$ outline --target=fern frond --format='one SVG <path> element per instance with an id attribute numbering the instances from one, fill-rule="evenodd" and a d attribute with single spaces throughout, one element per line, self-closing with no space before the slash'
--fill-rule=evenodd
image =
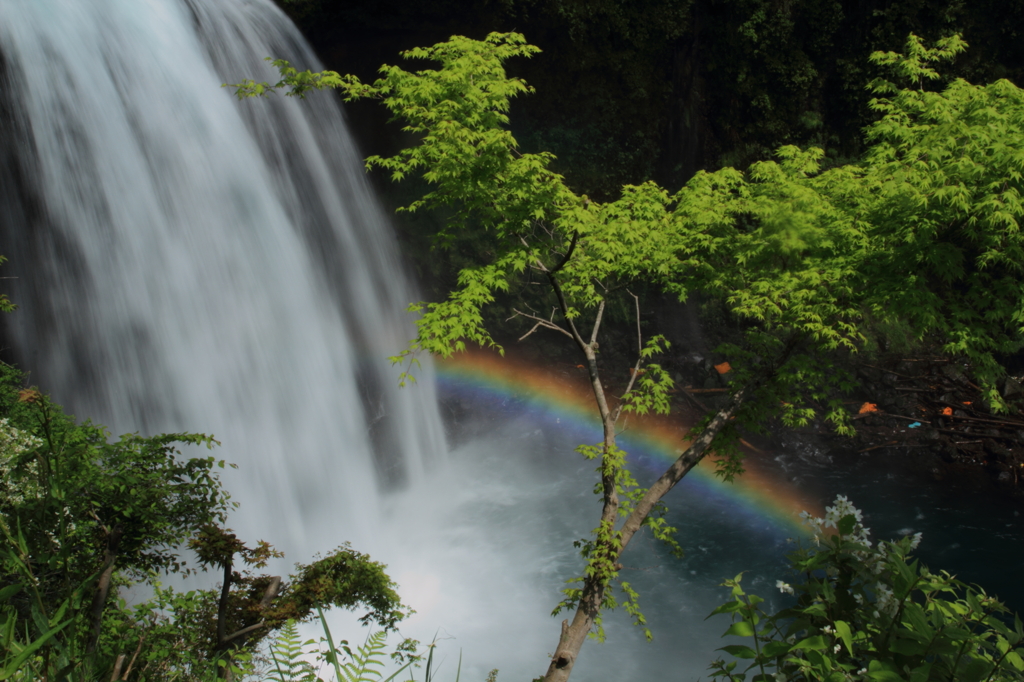
<path id="1" fill-rule="evenodd" d="M 387 637 L 387 632 L 382 630 L 369 635 L 365 644 L 361 646 L 354 652 L 345 647 L 350 659 L 339 667 L 343 677 L 343 682 L 377 682 L 383 673 L 378 669 L 384 667 L 385 649 Z"/>
<path id="2" fill-rule="evenodd" d="M 274 665 L 274 670 L 268 682 L 319 682 L 314 667 L 301 657 L 306 653 L 305 647 L 316 643 L 312 639 L 305 642 L 300 641 L 296 622 L 290 618 L 277 635 L 270 648 L 270 652 Z"/>

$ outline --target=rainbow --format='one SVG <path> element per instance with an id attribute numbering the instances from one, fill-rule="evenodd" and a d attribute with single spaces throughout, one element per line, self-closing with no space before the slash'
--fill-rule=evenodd
<path id="1" fill-rule="evenodd" d="M 582 366 L 540 368 L 528 362 L 501 356 L 492 352 L 472 351 L 436 363 L 441 392 L 484 403 L 515 401 L 517 406 L 542 420 L 575 430 L 588 443 L 600 441 L 600 429 L 593 397 Z M 806 533 L 798 515 L 804 509 L 818 516 L 823 515 L 820 503 L 804 495 L 791 484 L 779 478 L 769 454 L 747 448 L 746 472 L 733 483 L 725 483 L 714 474 L 714 463 L 704 460 L 677 487 L 719 506 L 727 507 L 738 516 L 763 526 L 767 523 L 778 531 L 796 537 Z M 688 424 L 670 417 L 629 417 L 619 441 L 634 463 L 656 475 L 662 471 L 683 452 Z"/>

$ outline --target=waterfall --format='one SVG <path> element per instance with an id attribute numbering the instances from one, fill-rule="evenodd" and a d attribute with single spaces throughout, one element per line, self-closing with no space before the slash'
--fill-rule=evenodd
<path id="1" fill-rule="evenodd" d="M 419 611 L 402 632 L 428 642 L 438 632 L 448 664 L 440 677 L 452 680 L 459 650 L 465 651 L 464 678 L 482 680 L 496 666 L 504 679 L 528 679 L 542 671 L 558 637 L 558 622 L 548 616 L 568 578 L 581 570 L 572 540 L 588 536 L 597 518 L 593 465 L 572 454 L 577 443 L 598 441 L 601 432 L 569 428 L 557 412 L 544 415 L 506 395 L 490 403 L 468 390 L 462 397 L 481 437 L 447 454 L 429 364 L 425 363 L 418 384 L 400 390 L 387 357 L 402 349 L 413 333 L 404 305 L 417 297 L 405 277 L 389 225 L 372 196 L 334 93 L 313 93 L 304 101 L 279 96 L 240 102 L 221 83 L 276 79 L 264 57 L 284 57 L 300 68 L 321 68 L 300 35 L 270 0 L 1 0 L 0 5 L 0 252 L 10 260 L 0 268 L 0 286 L 21 308 L 0 318 L 4 339 L 35 382 L 76 415 L 106 424 L 114 431 L 213 433 L 224 444 L 216 455 L 241 466 L 224 477 L 241 510 L 229 523 L 248 543 L 264 538 L 288 554 L 276 571 L 345 542 L 389 564 L 404 600 Z M 608 646 L 586 645 L 573 679 L 694 679 L 705 674 L 725 624 L 702 620 L 724 597 L 720 581 L 750 570 L 747 586 L 772 599 L 787 539 L 760 517 L 738 519 L 734 503 L 719 504 L 685 480 L 668 501 L 688 558 L 676 560 L 647 539 L 633 543 L 626 566 L 658 639 L 648 646 L 625 613 L 607 614 Z M 865 506 L 879 537 L 894 537 L 898 529 L 936 531 L 934 568 L 951 568 L 958 555 L 1017 581 L 1005 562 L 1024 535 L 1024 521 L 1014 509 L 976 507 L 863 458 L 844 464 L 782 451 L 770 454 L 779 479 L 817 488 L 823 501 L 843 492 Z M 333 629 L 356 643 L 365 633 Z"/>
<path id="2" fill-rule="evenodd" d="M 275 78 L 264 57 L 283 57 L 301 68 L 322 68 L 294 26 L 269 0 L 7 0 L 0 6 L 0 252 L 6 257 L 4 290 L 21 308 L 2 321 L 18 358 L 39 385 L 76 414 L 107 424 L 115 432 L 212 432 L 224 445 L 216 454 L 241 466 L 227 481 L 243 512 L 231 523 L 248 542 L 262 537 L 288 552 L 289 562 L 371 534 L 382 492 L 420 477 L 426 464 L 446 451 L 428 366 L 416 386 L 400 390 L 387 357 L 402 349 L 414 333 L 404 308 L 413 297 L 388 221 L 375 201 L 334 93 L 316 93 L 302 101 L 281 96 L 238 102 L 224 83 Z"/>

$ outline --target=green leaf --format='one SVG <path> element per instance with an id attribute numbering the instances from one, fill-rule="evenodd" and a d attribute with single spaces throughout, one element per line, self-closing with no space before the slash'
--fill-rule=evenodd
<path id="1" fill-rule="evenodd" d="M 829 648 L 830 644 L 829 640 L 825 637 L 820 635 L 816 635 L 801 640 L 794 644 L 792 648 L 794 650 L 800 649 L 813 650 L 820 650 Z"/>
<path id="2" fill-rule="evenodd" d="M 843 536 L 850 535 L 857 523 L 856 517 L 852 515 L 846 515 L 840 519 L 837 525 L 838 533 Z"/>
<path id="3" fill-rule="evenodd" d="M 732 635 L 746 637 L 755 635 L 754 625 L 747 621 L 738 621 L 740 622 L 733 623 L 724 634 L 723 636 L 727 636 Z"/>
<path id="4" fill-rule="evenodd" d="M 0 671 L 0 680 L 8 679 L 17 674 L 23 663 L 30 657 L 40 648 L 46 644 L 63 629 L 73 621 L 69 619 L 46 632 L 19 651 Z"/>
<path id="5" fill-rule="evenodd" d="M 841 620 L 837 620 L 834 625 L 837 634 L 844 644 L 847 650 L 851 655 L 854 653 L 853 646 L 853 638 L 850 626 L 846 621 Z"/>
<path id="6" fill-rule="evenodd" d="M 890 645 L 890 650 L 896 653 L 908 656 L 917 656 L 925 653 L 928 649 L 928 640 L 922 642 L 913 639 L 897 638 L 892 641 Z"/>
<path id="7" fill-rule="evenodd" d="M 728 645 L 715 650 L 724 651 L 737 658 L 744 659 L 751 659 L 756 658 L 757 655 L 754 649 L 743 645 Z"/>

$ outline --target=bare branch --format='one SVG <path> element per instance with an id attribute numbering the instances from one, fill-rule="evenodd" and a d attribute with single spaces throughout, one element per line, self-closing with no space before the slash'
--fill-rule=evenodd
<path id="1" fill-rule="evenodd" d="M 237 639 L 250 634 L 262 628 L 266 627 L 265 621 L 261 620 L 260 622 L 241 629 L 227 636 L 220 644 L 224 646 Z"/>
<path id="2" fill-rule="evenodd" d="M 625 391 L 620 397 L 620 401 L 612 416 L 612 421 L 617 422 L 624 408 L 626 396 L 630 393 L 638 376 L 639 376 L 641 372 L 640 367 L 642 359 L 638 357 L 637 362 L 630 372 L 631 375 Z"/>
<path id="3" fill-rule="evenodd" d="M 513 309 L 516 314 L 512 317 L 521 316 L 535 321 L 536 323 L 528 332 L 517 340 L 522 341 L 532 334 L 540 327 L 542 327 L 556 331 L 566 335 L 571 339 L 574 338 L 571 333 L 566 330 L 552 321 L 544 319 L 534 315 L 522 312 L 517 309 Z M 554 313 L 553 311 L 552 318 Z"/>
<path id="4" fill-rule="evenodd" d="M 639 300 L 637 296 L 631 292 L 627 292 L 635 299 L 638 340 L 638 357 L 634 367 L 632 369 L 630 378 L 625 391 L 620 398 L 620 402 L 615 411 L 612 418 L 613 422 L 617 422 L 625 405 L 625 399 L 632 389 L 636 380 L 640 373 L 643 346 L 641 333 L 640 318 Z"/>
<path id="5" fill-rule="evenodd" d="M 273 576 L 259 605 L 259 608 L 261 612 L 269 607 L 273 600 L 278 596 L 282 582 L 281 576 Z"/>
<path id="6" fill-rule="evenodd" d="M 639 299 L 637 296 L 627 289 L 627 292 L 634 298 L 636 314 L 636 323 L 638 339 L 638 354 L 642 355 L 643 347 L 641 328 L 641 317 L 639 305 Z"/>
<path id="7" fill-rule="evenodd" d="M 109 682 L 118 682 L 123 664 L 128 654 L 121 653 L 117 657 L 113 671 Z"/>
<path id="8" fill-rule="evenodd" d="M 599 329 L 601 324 L 606 303 L 603 298 L 599 304 L 599 305 L 591 336 L 590 343 L 591 347 L 595 347 L 595 345 Z"/>
<path id="9" fill-rule="evenodd" d="M 547 275 L 550 283 L 555 292 L 561 312 L 569 325 L 571 332 L 571 336 L 583 352 L 585 353 L 592 348 L 587 344 L 579 333 L 573 321 L 569 315 L 569 309 L 560 285 L 554 273 L 548 271 Z"/>
<path id="10" fill-rule="evenodd" d="M 704 412 L 706 413 L 710 410 L 705 405 L 692 395 L 692 391 L 685 389 L 682 392 L 684 396 L 688 399 Z"/>
<path id="11" fill-rule="evenodd" d="M 534 255 L 534 260 L 538 266 L 535 268 L 541 271 L 550 275 L 550 271 L 548 269 L 538 257 Z M 527 242 L 524 237 L 519 237 L 521 242 L 529 251 L 531 248 Z"/>
<path id="12" fill-rule="evenodd" d="M 130 661 L 121 678 L 122 682 L 127 681 L 133 668 L 138 656 L 140 654 L 145 637 L 140 636 L 138 644 Z"/>

